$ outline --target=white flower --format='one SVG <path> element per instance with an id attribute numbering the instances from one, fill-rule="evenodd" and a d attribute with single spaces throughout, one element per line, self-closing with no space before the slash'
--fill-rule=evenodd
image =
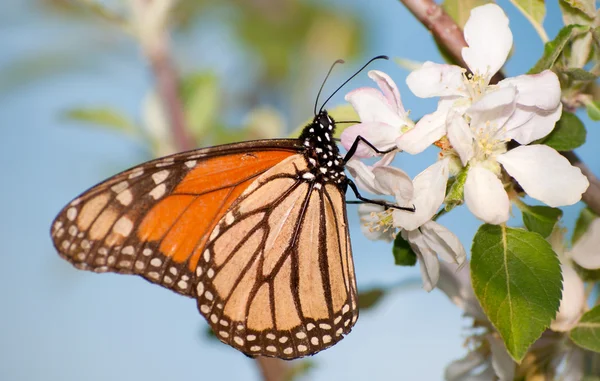
<path id="1" fill-rule="evenodd" d="M 562 332 L 570 331 L 578 322 L 584 312 L 586 305 L 586 300 L 584 287 L 584 283 L 573 268 L 567 264 L 562 264 L 561 267 L 563 280 L 562 295 L 559 310 L 555 318 L 551 323 L 550 327 L 553 331 Z"/>
<path id="2" fill-rule="evenodd" d="M 414 126 L 403 106 L 398 88 L 392 79 L 386 74 L 380 71 L 373 70 L 368 73 L 369 77 L 375 81 L 380 89 L 366 87 L 357 89 L 348 93 L 345 98 L 354 107 L 360 118 L 361 123 L 348 128 L 341 134 L 341 142 L 346 149 L 350 148 L 356 139 L 360 135 L 380 150 L 387 150 L 396 146 L 396 140 L 404 131 Z M 361 157 L 371 157 L 376 153 L 367 146 L 361 143 L 354 156 Z"/>
<path id="3" fill-rule="evenodd" d="M 582 267 L 591 270 L 600 269 L 600 218 L 595 218 L 590 224 L 587 230 L 577 241 L 569 253 L 572 260 Z"/>
<path id="4" fill-rule="evenodd" d="M 410 188 L 407 184 L 408 176 L 399 169 L 382 166 L 370 168 L 357 160 L 351 160 L 347 166 L 350 172 L 355 178 L 358 185 L 362 188 L 376 194 L 393 195 L 396 199 L 397 205 L 407 207 L 416 207 L 414 212 L 371 206 L 360 206 L 359 211 L 362 221 L 367 223 L 366 234 L 369 239 L 389 239 L 395 232 L 395 228 L 399 228 L 401 236 L 408 242 L 418 258 L 422 275 L 424 289 L 430 291 L 436 286 L 439 276 L 439 263 L 438 256 L 446 261 L 462 265 L 466 257 L 464 248 L 456 236 L 446 228 L 431 219 L 443 202 L 448 174 L 448 160 L 440 160 L 415 177 Z"/>
<path id="5" fill-rule="evenodd" d="M 419 69 L 412 72 L 407 78 L 407 83 L 412 92 L 421 98 L 440 96 L 437 111 L 422 118 L 414 128 L 397 139 L 397 147 L 412 154 L 419 153 L 448 133 L 452 123 L 448 116 L 459 117 L 472 105 L 479 101 L 488 94 L 505 89 L 513 89 L 503 95 L 507 103 L 515 103 L 503 126 L 511 137 L 523 145 L 547 135 L 552 130 L 562 111 L 560 100 L 561 91 L 558 79 L 554 73 L 548 70 L 536 75 L 524 75 L 503 80 L 496 85 L 489 84 L 492 77 L 504 64 L 512 46 L 513 37 L 508 25 L 508 19 L 500 7 L 494 4 L 487 4 L 473 9 L 464 29 L 464 34 L 468 47 L 463 48 L 462 55 L 472 74 L 467 75 L 464 69 L 457 66 L 427 62 Z M 480 104 L 484 107 L 494 107 L 494 104 Z"/>

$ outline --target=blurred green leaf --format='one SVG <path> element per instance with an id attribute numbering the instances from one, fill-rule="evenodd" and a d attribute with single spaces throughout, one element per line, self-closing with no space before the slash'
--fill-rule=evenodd
<path id="1" fill-rule="evenodd" d="M 586 70 L 579 68 L 573 67 L 575 68 L 558 69 L 558 72 L 564 74 L 571 79 L 577 81 L 584 81 L 584 82 L 597 80 L 598 76 Z"/>
<path id="2" fill-rule="evenodd" d="M 453 20 L 457 23 L 460 28 L 464 28 L 464 26 L 470 15 L 471 10 L 476 7 L 487 4 L 493 2 L 489 0 L 445 0 L 441 3 L 443 8 Z"/>
<path id="3" fill-rule="evenodd" d="M 198 144 L 209 129 L 213 128 L 218 114 L 221 96 L 221 92 L 216 75 L 210 72 L 203 72 L 186 75 L 180 82 L 180 92 L 185 111 L 186 123 L 189 130 L 193 135 Z"/>
<path id="4" fill-rule="evenodd" d="M 452 209 L 457 205 L 463 204 L 464 196 L 464 185 L 466 181 L 468 172 L 468 167 L 464 167 L 453 180 L 447 192 L 446 197 L 444 201 L 446 204 L 445 208 L 447 212 Z"/>
<path id="5" fill-rule="evenodd" d="M 305 360 L 289 363 L 291 365 L 287 371 L 285 376 L 285 380 L 292 381 L 297 379 L 308 374 L 317 367 L 315 362 L 313 360 L 303 359 Z"/>
<path id="6" fill-rule="evenodd" d="M 588 207 L 582 209 L 577 219 L 575 227 L 573 231 L 572 239 L 571 240 L 571 244 L 574 245 L 579 239 L 588 229 L 590 225 L 593 220 L 599 217 Z"/>
<path id="7" fill-rule="evenodd" d="M 382 288 L 377 287 L 368 290 L 359 292 L 358 295 L 358 306 L 360 311 L 364 311 L 372 308 L 378 304 L 383 299 L 387 292 L 388 291 Z"/>
<path id="8" fill-rule="evenodd" d="M 585 103 L 586 107 L 587 114 L 590 119 L 594 121 L 599 121 L 600 119 L 600 101 L 591 101 L 591 100 Z"/>
<path id="9" fill-rule="evenodd" d="M 561 117 L 552 131 L 547 137 L 543 138 L 542 143 L 551 147 L 559 151 L 566 151 L 575 149 L 585 143 L 586 139 L 586 131 L 585 127 L 581 121 L 576 115 L 569 112 L 563 111 Z"/>
<path id="10" fill-rule="evenodd" d="M 562 278 L 559 260 L 548 242 L 537 233 L 495 225 L 484 224 L 478 230 L 473 240 L 471 264 L 471 276 L 474 291 L 485 313 L 500 334 L 510 355 L 518 362 L 523 359 L 528 349 L 541 335 L 556 315 L 560 303 L 562 283 Z"/>
<path id="11" fill-rule="evenodd" d="M 570 331 L 570 338 L 578 345 L 583 348 L 596 352 L 600 352 L 600 306 L 596 306 L 583 315 L 576 326 Z"/>
<path id="12" fill-rule="evenodd" d="M 532 232 L 536 232 L 546 239 L 552 232 L 554 227 L 563 214 L 561 209 L 544 206 L 530 206 L 523 203 L 518 203 L 519 207 L 522 211 L 523 221 L 528 230 Z"/>
<path id="13" fill-rule="evenodd" d="M 129 134 L 132 134 L 136 132 L 136 126 L 128 117 L 119 111 L 108 107 L 103 108 L 75 108 L 68 110 L 63 113 L 63 117 L 69 120 L 74 121 L 87 123 L 111 129 Z"/>
<path id="14" fill-rule="evenodd" d="M 594 0 L 566 0 L 566 4 L 567 3 L 572 7 L 577 9 L 582 12 L 589 17 L 592 18 L 596 17 L 595 13 L 596 9 Z"/>
<path id="15" fill-rule="evenodd" d="M 544 0 L 510 0 L 516 8 L 520 10 L 523 15 L 528 19 L 534 28 L 539 34 L 543 41 L 547 41 L 548 37 L 545 31 L 543 26 L 543 22 L 546 13 L 546 9 Z"/>
<path id="16" fill-rule="evenodd" d="M 408 242 L 398 233 L 395 238 L 392 250 L 394 257 L 396 265 L 401 266 L 413 266 L 417 263 L 417 258 L 415 253 Z"/>
<path id="17" fill-rule="evenodd" d="M 570 25 L 561 29 L 555 39 L 546 43 L 544 49 L 543 55 L 534 66 L 529 70 L 528 74 L 534 74 L 539 73 L 547 69 L 551 69 L 558 58 L 563 52 L 569 41 L 570 41 L 575 37 L 590 30 L 590 28 L 586 26 L 576 25 Z"/>

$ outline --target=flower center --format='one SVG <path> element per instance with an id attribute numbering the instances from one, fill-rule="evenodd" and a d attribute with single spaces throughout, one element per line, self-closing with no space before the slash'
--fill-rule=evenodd
<path id="1" fill-rule="evenodd" d="M 371 212 L 370 215 L 371 219 L 364 224 L 368 228 L 370 232 L 380 232 L 384 233 L 392 229 L 396 229 L 393 225 L 393 218 L 392 209 L 387 209 L 380 212 Z"/>
<path id="2" fill-rule="evenodd" d="M 467 92 L 472 103 L 474 103 L 482 97 L 490 86 L 487 85 L 489 80 L 487 76 L 478 73 L 472 74 L 465 71 L 463 74 L 463 81 Z"/>

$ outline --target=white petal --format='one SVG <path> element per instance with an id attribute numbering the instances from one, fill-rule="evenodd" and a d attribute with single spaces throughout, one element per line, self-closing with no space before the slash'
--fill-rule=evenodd
<path id="1" fill-rule="evenodd" d="M 553 331 L 564 332 L 571 330 L 576 325 L 584 310 L 586 302 L 584 285 L 582 280 L 571 266 L 567 265 L 562 265 L 563 287 L 561 300 L 559 310 L 555 318 L 551 323 L 550 327 Z"/>
<path id="2" fill-rule="evenodd" d="M 486 337 L 490 345 L 492 356 L 492 365 L 495 372 L 500 381 L 513 381 L 516 365 L 514 361 L 508 353 L 504 344 L 500 339 L 489 333 Z"/>
<path id="3" fill-rule="evenodd" d="M 471 10 L 471 14 L 464 28 L 464 34 L 468 47 L 463 48 L 462 55 L 469 68 L 475 73 L 483 75 L 489 79 L 504 65 L 512 46 L 513 41 L 513 37 L 509 27 L 508 28 L 509 21 L 500 7 L 494 4 L 487 4 L 475 8 Z"/>
<path id="4" fill-rule="evenodd" d="M 428 246 L 419 230 L 409 231 L 403 231 L 402 237 L 409 242 L 419 261 L 423 284 L 424 289 L 429 292 L 435 287 L 439 278 L 439 261 L 436 255 Z"/>
<path id="5" fill-rule="evenodd" d="M 422 225 L 420 229 L 428 245 L 436 254 L 447 262 L 454 263 L 459 265 L 463 264 L 466 259 L 466 252 L 458 237 L 445 227 L 434 221 L 429 221 Z"/>
<path id="6" fill-rule="evenodd" d="M 458 153 L 464 167 L 474 155 L 474 150 L 473 146 L 474 142 L 474 137 L 470 127 L 462 115 L 451 110 L 448 116 L 448 138 L 452 146 Z"/>
<path id="7" fill-rule="evenodd" d="M 485 95 L 465 112 L 471 116 L 471 126 L 478 128 L 486 128 L 494 130 L 500 130 L 513 113 L 516 107 L 516 89 L 513 87 L 506 87 L 489 93 Z"/>
<path id="8" fill-rule="evenodd" d="M 369 77 L 375 81 L 388 101 L 388 103 L 395 106 L 395 110 L 397 114 L 402 115 L 406 114 L 405 110 L 402 103 L 399 91 L 395 83 L 386 73 L 376 70 L 371 70 L 368 74 Z"/>
<path id="9" fill-rule="evenodd" d="M 444 377 L 445 381 L 464 381 L 469 374 L 475 369 L 484 363 L 487 359 L 479 352 L 474 351 L 470 352 L 463 358 L 452 362 L 446 367 Z"/>
<path id="10" fill-rule="evenodd" d="M 400 127 L 395 127 L 387 124 L 375 122 L 367 122 L 354 125 L 344 130 L 341 135 L 341 143 L 348 151 L 359 135 L 360 135 L 380 150 L 386 150 L 395 147 L 395 141 L 401 134 Z M 371 157 L 377 155 L 373 149 L 364 143 L 360 142 L 354 155 L 357 157 L 364 158 Z"/>
<path id="11" fill-rule="evenodd" d="M 396 104 L 391 104 L 381 92 L 376 89 L 368 87 L 364 87 L 352 91 L 346 94 L 345 98 L 353 107 L 359 115 L 361 122 L 382 122 L 393 126 L 400 127 L 405 124 L 402 118 L 398 113 Z"/>
<path id="12" fill-rule="evenodd" d="M 561 99 L 561 90 L 559 80 L 555 73 L 549 70 L 546 70 L 538 74 L 530 75 L 523 75 L 502 80 L 498 84 L 499 87 L 513 86 L 518 89 L 517 103 L 526 106 L 533 106 L 548 111 L 553 111 L 559 106 Z"/>
<path id="13" fill-rule="evenodd" d="M 376 230 L 370 227 L 371 224 L 376 225 L 380 218 L 376 214 L 384 211 L 384 207 L 379 205 L 366 203 L 368 204 L 360 204 L 358 207 L 358 212 L 361 223 L 361 230 L 366 237 L 371 240 L 384 240 L 390 242 L 395 238 L 395 229 L 389 229 L 385 231 L 381 229 Z"/>
<path id="14" fill-rule="evenodd" d="M 510 205 L 508 197 L 502 183 L 495 174 L 480 165 L 474 165 L 469 169 L 464 189 L 465 201 L 470 211 L 478 218 L 490 224 L 500 224 L 507 221 L 509 217 Z"/>
<path id="15" fill-rule="evenodd" d="M 375 185 L 375 176 L 370 168 L 365 164 L 361 161 L 357 159 L 350 159 L 346 165 L 346 167 L 350 173 L 354 177 L 354 181 L 357 185 L 360 188 L 374 194 L 383 194 Z"/>
<path id="16" fill-rule="evenodd" d="M 522 144 L 528 144 L 547 135 L 554 129 L 556 122 L 560 119 L 562 112 L 562 105 L 560 102 L 558 107 L 552 111 L 545 111 L 533 106 L 527 106 L 517 105 L 514 112 L 505 124 L 505 131 L 504 136 L 509 139 L 513 139 Z"/>
<path id="17" fill-rule="evenodd" d="M 520 146 L 497 157 L 497 161 L 502 164 L 506 171 L 516 180 L 529 196 L 539 200 L 553 207 L 571 205 L 579 201 L 589 185 L 587 178 L 582 174 L 580 169 L 571 165 L 568 161 L 554 149 L 544 145 L 532 145 L 528 146 Z"/>
<path id="18" fill-rule="evenodd" d="M 570 251 L 570 257 L 581 267 L 592 270 L 600 269 L 600 218 L 595 218 L 590 224 L 587 231 L 581 236 Z"/>
<path id="19" fill-rule="evenodd" d="M 383 194 L 394 195 L 400 206 L 408 204 L 413 197 L 413 184 L 409 176 L 403 171 L 395 167 L 383 166 L 375 167 L 372 171 L 375 177 L 374 183 L 374 187 Z"/>
<path id="20" fill-rule="evenodd" d="M 449 160 L 445 159 L 437 162 L 426 169 L 414 178 L 413 182 L 414 192 L 412 203 L 415 207 L 415 212 L 393 210 L 394 224 L 410 231 L 416 229 L 431 219 L 438 210 L 444 200 L 449 169 L 448 168 Z"/>
<path id="21" fill-rule="evenodd" d="M 411 91 L 418 97 L 425 98 L 439 96 L 459 96 L 464 97 L 468 96 L 465 86 L 463 77 L 464 69 L 454 65 L 438 64 L 428 61 L 423 64 L 421 68 L 411 72 L 407 77 L 406 82 Z"/>

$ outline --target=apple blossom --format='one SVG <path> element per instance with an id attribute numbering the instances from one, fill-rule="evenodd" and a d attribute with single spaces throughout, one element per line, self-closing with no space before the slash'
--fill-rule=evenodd
<path id="1" fill-rule="evenodd" d="M 600 269 L 600 218 L 593 219 L 585 233 L 578 239 L 568 254 L 573 261 L 583 268 L 591 270 Z"/>

